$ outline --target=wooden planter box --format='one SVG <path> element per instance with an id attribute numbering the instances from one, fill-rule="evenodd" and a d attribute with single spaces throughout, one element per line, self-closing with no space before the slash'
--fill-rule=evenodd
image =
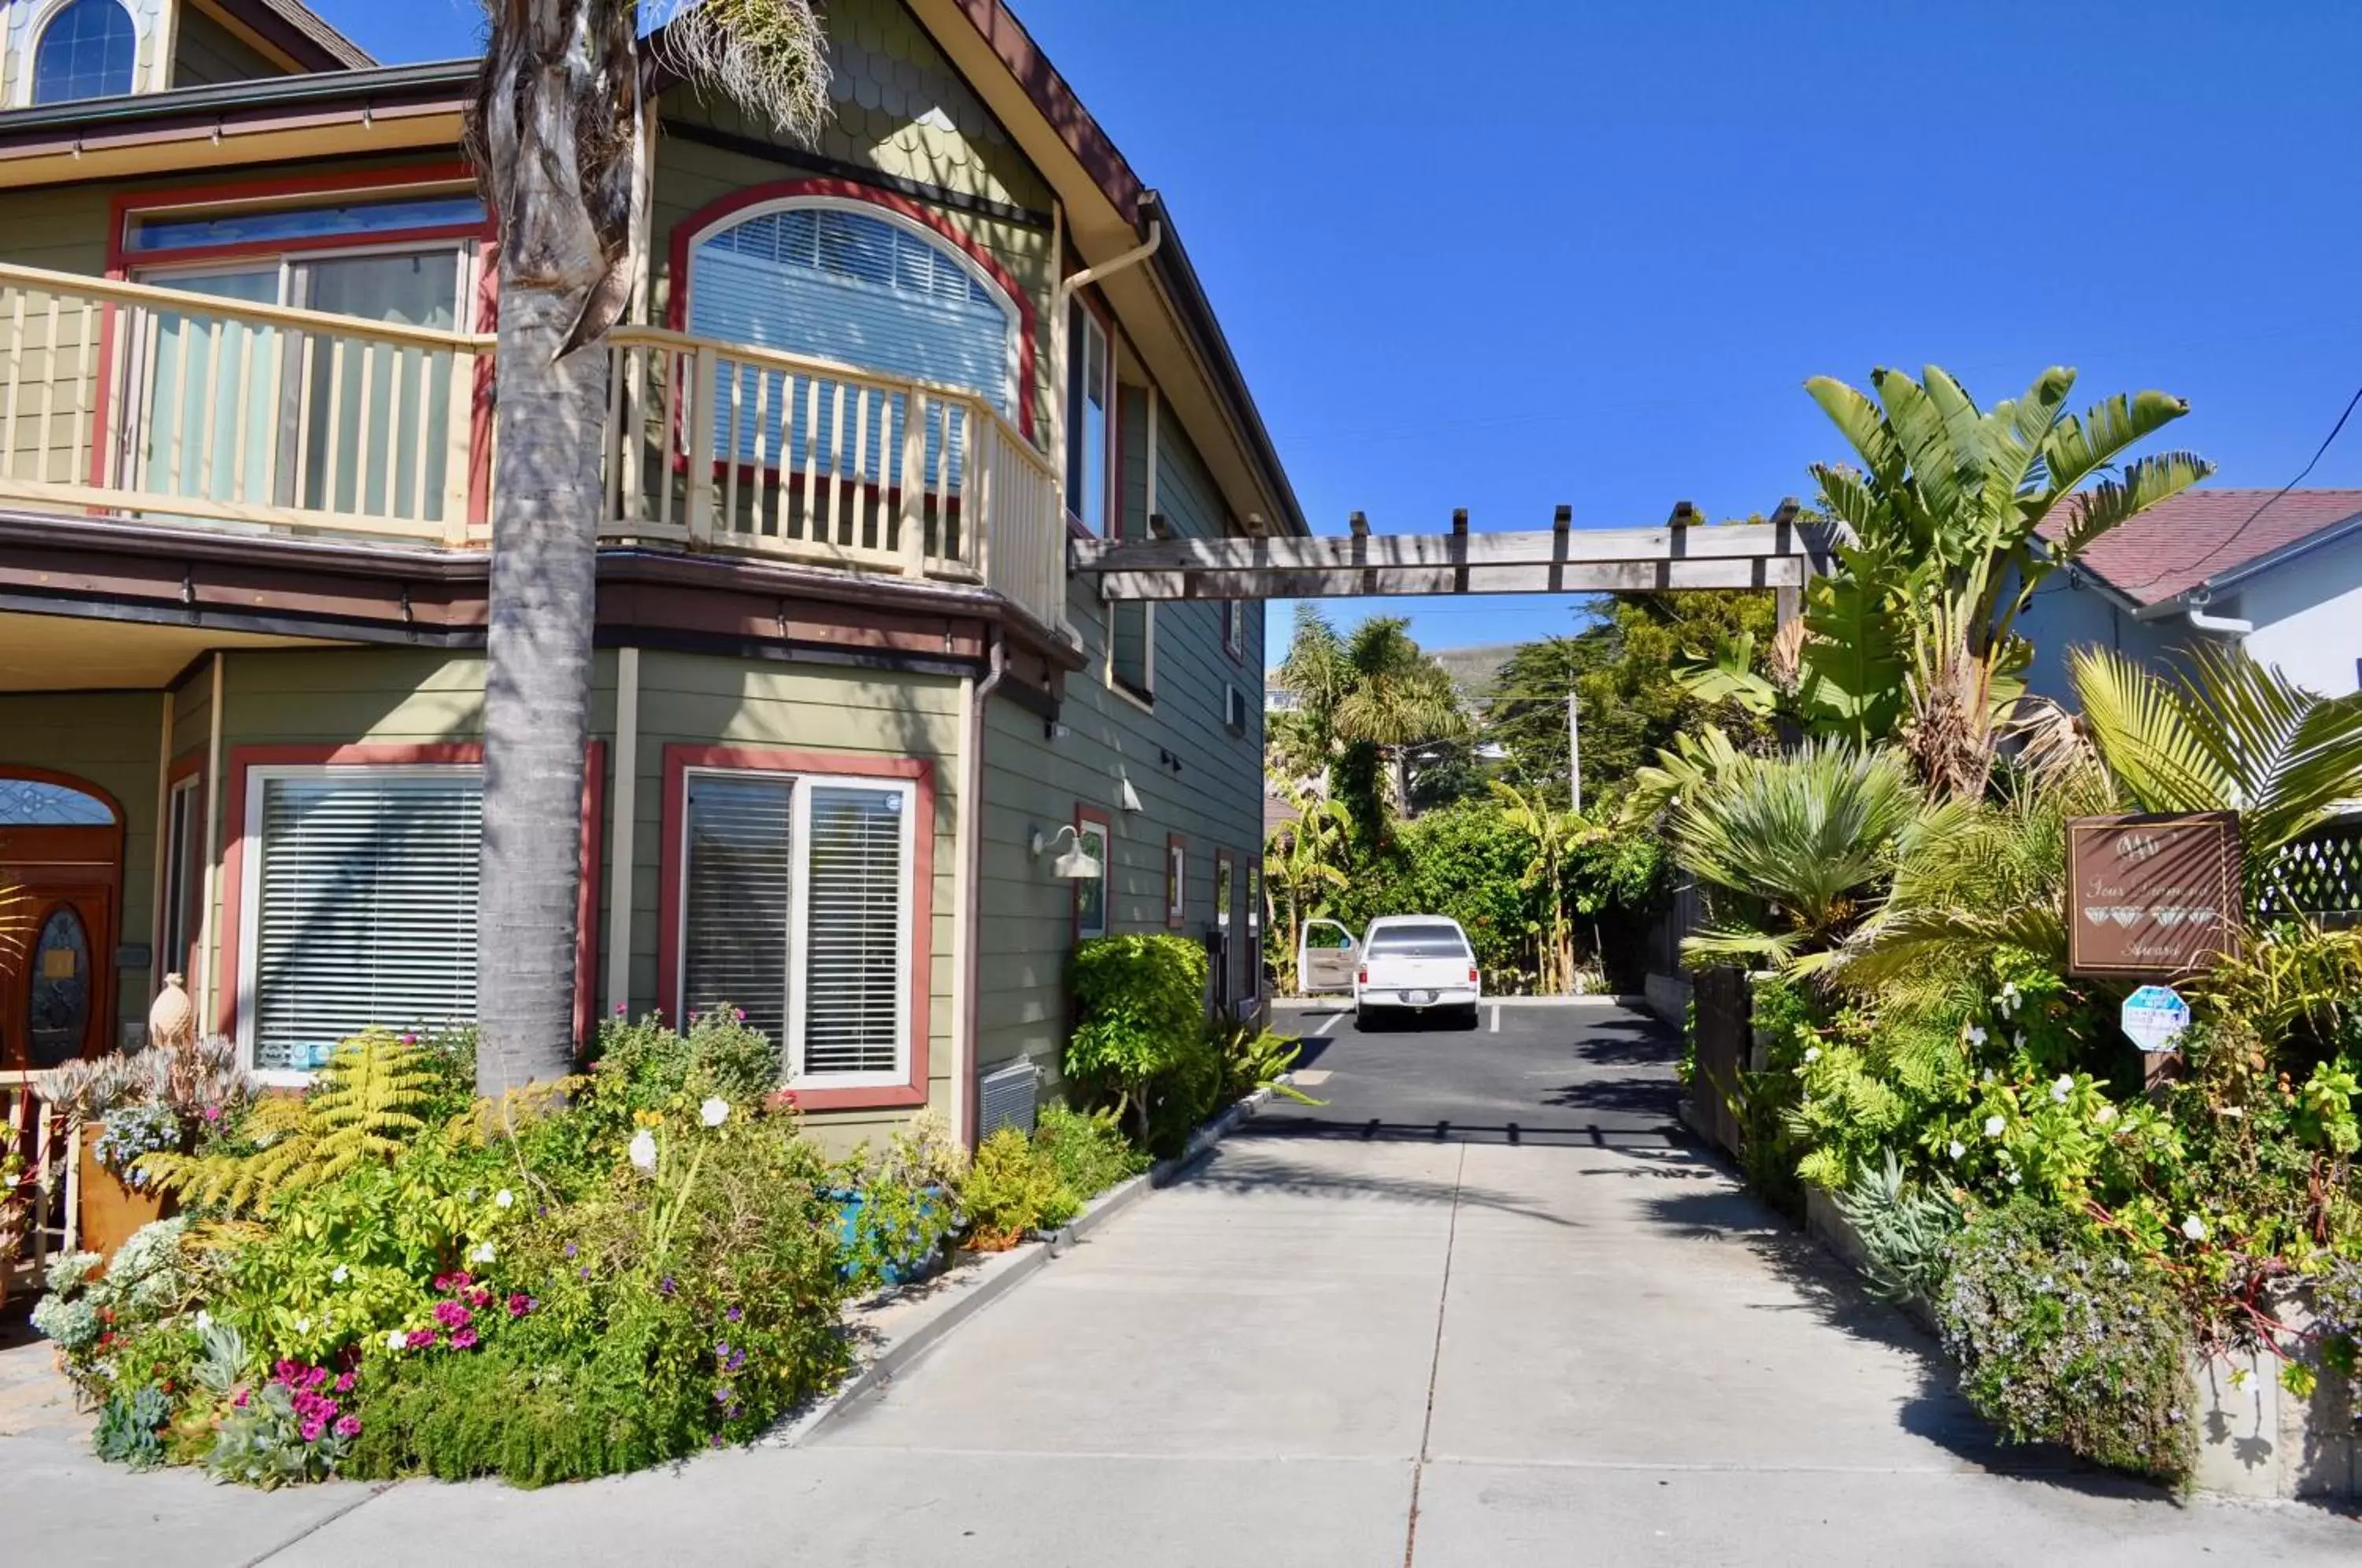
<path id="1" fill-rule="evenodd" d="M 178 1206 L 163 1194 L 133 1190 L 98 1163 L 94 1148 L 101 1129 L 94 1124 L 82 1127 L 77 1155 L 79 1163 L 78 1246 L 107 1259 L 138 1229 L 173 1213 Z"/>

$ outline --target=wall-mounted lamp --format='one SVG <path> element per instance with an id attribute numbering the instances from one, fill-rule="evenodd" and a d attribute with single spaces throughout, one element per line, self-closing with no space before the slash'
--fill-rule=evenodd
<path id="1" fill-rule="evenodd" d="M 1101 862 L 1081 847 L 1077 829 L 1067 823 L 1047 837 L 1038 828 L 1033 831 L 1031 839 L 1032 853 L 1037 859 L 1052 845 L 1066 836 L 1074 839 L 1074 845 L 1058 856 L 1053 864 L 1054 875 L 1065 880 L 1094 880 L 1101 875 Z"/>

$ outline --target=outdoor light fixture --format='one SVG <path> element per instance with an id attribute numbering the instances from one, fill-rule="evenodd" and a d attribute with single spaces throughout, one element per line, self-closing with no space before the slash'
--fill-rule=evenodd
<path id="1" fill-rule="evenodd" d="M 1047 837 L 1038 828 L 1032 832 L 1031 842 L 1032 852 L 1037 858 L 1062 837 L 1073 837 L 1074 845 L 1058 856 L 1053 864 L 1054 874 L 1063 880 L 1096 880 L 1101 873 L 1101 862 L 1081 847 L 1078 832 L 1071 823 L 1060 827 L 1055 834 Z"/>

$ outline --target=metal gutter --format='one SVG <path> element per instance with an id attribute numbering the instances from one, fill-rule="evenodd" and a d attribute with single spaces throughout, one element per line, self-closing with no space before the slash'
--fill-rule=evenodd
<path id="1" fill-rule="evenodd" d="M 182 119 L 249 109 L 326 104 L 360 105 L 373 102 L 464 93 L 473 86 L 479 61 L 463 60 L 388 67 L 315 72 L 79 101 L 0 112 L 0 141 L 20 133 L 64 129 L 90 130 L 162 120 Z"/>
<path id="2" fill-rule="evenodd" d="M 1161 193 L 1151 189 L 1141 196 L 1142 218 L 1162 222 L 1164 239 L 1150 264 L 1182 315 L 1182 323 L 1239 424 L 1242 441 L 1268 491 L 1284 510 L 1285 517 L 1275 520 L 1286 532 L 1307 537 L 1312 533 L 1245 379 L 1184 246 L 1177 226 Z"/>

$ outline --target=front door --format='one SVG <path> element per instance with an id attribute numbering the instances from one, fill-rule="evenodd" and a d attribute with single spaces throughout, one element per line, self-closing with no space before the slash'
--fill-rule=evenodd
<path id="1" fill-rule="evenodd" d="M 1343 925 L 1332 920 L 1317 918 L 1305 922 L 1298 954 L 1299 992 L 1306 995 L 1353 989 L 1356 976 L 1358 951 L 1355 938 Z"/>
<path id="2" fill-rule="evenodd" d="M 120 817 L 110 801 L 74 781 L 54 777 L 0 777 L 0 1071 L 38 1071 L 111 1047 L 122 835 Z"/>

